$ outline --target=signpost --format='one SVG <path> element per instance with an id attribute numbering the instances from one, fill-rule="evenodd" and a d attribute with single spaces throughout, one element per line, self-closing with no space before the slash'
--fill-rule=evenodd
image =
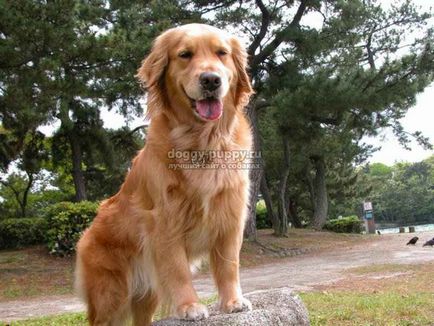
<path id="1" fill-rule="evenodd" d="M 364 211 L 371 211 L 373 210 L 372 206 L 372 202 L 365 202 L 363 203 Z"/>
<path id="2" fill-rule="evenodd" d="M 363 214 L 365 221 L 366 228 L 368 233 L 373 234 L 374 234 L 376 230 L 374 217 L 373 210 L 372 202 L 364 202 L 363 205 Z"/>

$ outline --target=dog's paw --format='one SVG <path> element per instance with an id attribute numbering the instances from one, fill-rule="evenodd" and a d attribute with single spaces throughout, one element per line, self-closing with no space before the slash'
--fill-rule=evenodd
<path id="1" fill-rule="evenodd" d="M 250 301 L 242 297 L 232 300 L 230 300 L 220 305 L 220 310 L 226 313 L 233 313 L 247 311 L 251 311 L 252 309 L 252 305 Z"/>
<path id="2" fill-rule="evenodd" d="M 177 318 L 181 319 L 190 320 L 199 320 L 204 319 L 209 317 L 209 313 L 207 308 L 206 306 L 199 303 L 191 303 L 193 304 L 184 305 L 178 308 L 177 311 Z"/>

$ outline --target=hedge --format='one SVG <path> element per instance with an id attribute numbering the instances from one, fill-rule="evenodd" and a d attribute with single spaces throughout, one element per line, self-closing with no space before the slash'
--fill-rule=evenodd
<path id="1" fill-rule="evenodd" d="M 45 218 L 47 219 L 49 227 L 47 234 L 47 245 L 51 254 L 62 256 L 66 256 L 72 254 L 75 250 L 76 244 L 84 230 L 88 227 L 96 215 L 98 207 L 98 203 L 85 201 L 76 203 L 70 202 L 64 202 L 58 203 L 52 206 L 45 211 Z"/>
<path id="2" fill-rule="evenodd" d="M 0 221 L 0 249 L 5 249 L 21 247 L 36 244 L 44 243 L 48 224 L 44 218 L 8 218 Z"/>
<path id="3" fill-rule="evenodd" d="M 361 233 L 362 231 L 362 222 L 357 216 L 353 215 L 352 216 L 344 217 L 340 219 L 332 219 L 328 221 L 327 222 L 324 227 L 324 229 L 335 232 L 340 233 Z"/>

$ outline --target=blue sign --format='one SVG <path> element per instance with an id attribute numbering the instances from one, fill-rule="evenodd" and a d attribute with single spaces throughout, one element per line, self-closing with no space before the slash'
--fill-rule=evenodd
<path id="1" fill-rule="evenodd" d="M 369 211 L 365 211 L 365 219 L 372 219 L 373 217 L 373 211 L 371 210 Z"/>

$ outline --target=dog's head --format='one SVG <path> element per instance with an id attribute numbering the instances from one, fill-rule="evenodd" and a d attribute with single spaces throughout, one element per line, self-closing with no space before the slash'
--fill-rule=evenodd
<path id="1" fill-rule="evenodd" d="M 190 24 L 168 30 L 157 38 L 149 55 L 143 62 L 138 72 L 137 76 L 149 91 L 149 106 L 151 116 L 160 109 L 170 108 L 174 114 L 183 120 L 195 119 L 204 122 L 218 120 L 225 110 L 238 109 L 247 104 L 248 98 L 252 91 L 251 85 L 246 71 L 247 55 L 245 50 L 237 39 L 216 28 L 201 24 Z"/>

